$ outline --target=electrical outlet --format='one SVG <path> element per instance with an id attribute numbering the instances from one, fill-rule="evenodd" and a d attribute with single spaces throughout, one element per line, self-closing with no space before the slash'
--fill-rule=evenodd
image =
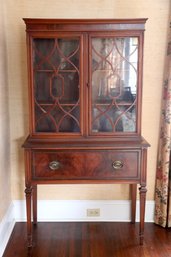
<path id="1" fill-rule="evenodd" d="M 100 209 L 87 209 L 87 216 L 91 217 L 95 217 L 100 216 Z"/>

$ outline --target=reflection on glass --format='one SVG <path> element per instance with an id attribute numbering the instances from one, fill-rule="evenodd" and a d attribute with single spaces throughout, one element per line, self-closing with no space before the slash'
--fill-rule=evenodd
<path id="1" fill-rule="evenodd" d="M 104 38 L 94 37 L 92 40 L 92 58 L 91 62 L 92 72 L 92 121 L 91 119 L 92 127 L 92 132 L 136 132 L 136 103 L 137 81 L 138 50 L 138 37 L 110 37 Z"/>
<path id="2" fill-rule="evenodd" d="M 79 83 L 79 65 L 80 46 L 79 39 L 62 38 L 42 39 L 38 38 L 33 40 L 33 56 L 34 78 L 34 88 L 35 110 L 35 116 L 36 132 L 80 132 L 80 126 L 79 122 L 80 118 Z"/>

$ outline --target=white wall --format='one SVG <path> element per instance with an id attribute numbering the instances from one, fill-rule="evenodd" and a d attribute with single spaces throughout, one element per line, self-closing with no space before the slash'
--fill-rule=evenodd
<path id="1" fill-rule="evenodd" d="M 8 208 L 11 201 L 11 185 L 10 181 L 11 177 L 10 172 L 10 130 L 9 109 L 9 98 L 8 93 L 9 95 L 8 84 L 8 74 L 7 51 L 7 40 L 5 28 L 5 15 L 3 2 L 0 9 L 0 221 L 1 221 Z"/>

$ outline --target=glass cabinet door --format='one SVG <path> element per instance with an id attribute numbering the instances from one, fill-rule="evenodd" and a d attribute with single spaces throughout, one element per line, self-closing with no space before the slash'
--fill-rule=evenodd
<path id="1" fill-rule="evenodd" d="M 66 133 L 68 132 L 79 133 L 81 129 L 80 126 L 80 79 L 79 72 L 80 74 L 80 38 L 70 38 L 65 37 L 63 38 L 34 38 L 32 43 L 33 63 L 33 78 L 34 110 L 35 130 L 36 132 L 57 133 Z"/>
<path id="2" fill-rule="evenodd" d="M 136 129 L 137 93 L 137 80 L 138 58 L 138 37 L 112 37 L 92 37 L 90 45 L 91 60 L 90 61 L 91 85 L 91 112 L 90 125 L 91 133 L 135 132 L 137 128 Z"/>

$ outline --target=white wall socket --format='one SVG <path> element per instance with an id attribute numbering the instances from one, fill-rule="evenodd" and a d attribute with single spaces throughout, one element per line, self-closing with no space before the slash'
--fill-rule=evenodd
<path id="1" fill-rule="evenodd" d="M 100 216 L 100 209 L 98 208 L 96 209 L 87 209 L 87 216 L 89 217 L 93 217 L 94 216 L 95 217 Z"/>

